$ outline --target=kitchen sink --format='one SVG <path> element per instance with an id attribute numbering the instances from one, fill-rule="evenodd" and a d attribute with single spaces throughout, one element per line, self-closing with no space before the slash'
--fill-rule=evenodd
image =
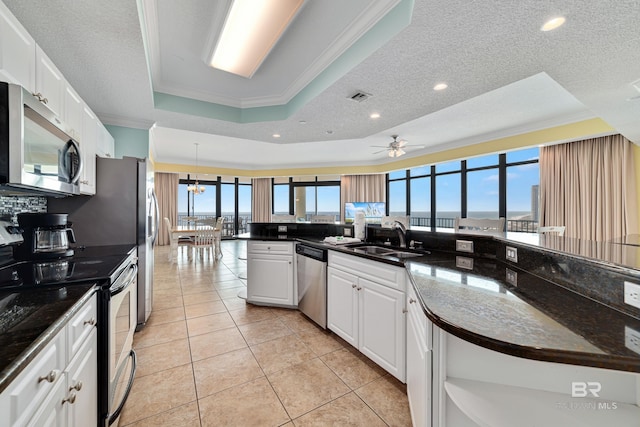
<path id="1" fill-rule="evenodd" d="M 396 251 L 395 249 L 372 245 L 361 246 L 351 248 L 356 252 L 364 253 L 370 255 L 385 255 Z"/>
<path id="2" fill-rule="evenodd" d="M 419 257 L 425 254 L 420 253 L 401 251 L 394 251 L 386 253 L 382 254 L 385 256 L 389 256 L 401 259 L 403 259 L 415 257 Z"/>

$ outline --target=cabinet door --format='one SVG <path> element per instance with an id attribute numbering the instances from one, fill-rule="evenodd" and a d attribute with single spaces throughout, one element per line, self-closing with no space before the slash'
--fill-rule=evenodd
<path id="1" fill-rule="evenodd" d="M 0 80 L 18 84 L 33 92 L 35 89 L 35 56 L 36 44 L 34 40 L 4 4 L 0 1 Z"/>
<path id="2" fill-rule="evenodd" d="M 430 376 L 431 366 L 426 364 L 430 360 L 426 344 L 426 337 L 421 336 L 421 328 L 417 325 L 415 317 L 411 311 L 407 317 L 407 333 L 406 376 L 407 392 L 412 420 L 413 426 L 430 426 Z"/>
<path id="3" fill-rule="evenodd" d="M 42 94 L 44 104 L 58 117 L 62 117 L 65 87 L 66 83 L 62 74 L 39 46 L 36 46 L 36 93 Z"/>
<path id="4" fill-rule="evenodd" d="M 95 194 L 96 184 L 96 147 L 98 136 L 98 129 L 99 123 L 97 118 L 88 106 L 83 105 L 82 128 L 82 139 L 80 143 L 81 152 L 83 157 L 83 164 L 82 175 L 79 182 L 80 186 L 80 193 L 87 195 L 91 195 Z"/>
<path id="5" fill-rule="evenodd" d="M 406 320 L 403 311 L 405 304 L 405 297 L 403 292 L 384 286 L 363 278 L 358 278 L 359 303 L 359 333 L 360 351 L 401 381 L 405 383 L 405 342 Z"/>
<path id="6" fill-rule="evenodd" d="M 115 144 L 113 136 L 109 133 L 105 127 L 100 122 L 98 129 L 98 140 L 96 151 L 97 155 L 101 157 L 113 158 L 115 157 L 114 150 L 115 152 L 114 146 Z"/>
<path id="7" fill-rule="evenodd" d="M 294 298 L 293 261 L 293 256 L 288 256 L 261 254 L 256 254 L 248 253 L 247 302 L 263 303 L 282 306 L 295 306 Z"/>
<path id="8" fill-rule="evenodd" d="M 358 347 L 358 278 L 355 276 L 328 266 L 327 273 L 327 327 L 354 347 Z"/>
<path id="9" fill-rule="evenodd" d="M 68 384 L 68 398 L 72 392 L 75 396 L 75 401 L 68 406 L 68 422 L 65 424 L 70 427 L 80 427 L 94 425 L 97 421 L 98 416 L 97 403 L 98 384 L 97 381 L 97 333 L 94 327 L 90 335 L 69 365 L 67 374 Z"/>
<path id="10" fill-rule="evenodd" d="M 68 127 L 67 132 L 74 139 L 82 144 L 83 104 L 82 100 L 69 84 L 65 82 L 64 101 L 64 112 L 62 119 Z"/>

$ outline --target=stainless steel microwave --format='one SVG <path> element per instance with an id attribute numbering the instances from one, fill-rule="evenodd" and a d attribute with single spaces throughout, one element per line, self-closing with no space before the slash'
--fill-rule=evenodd
<path id="1" fill-rule="evenodd" d="M 0 194 L 31 193 L 57 197 L 80 194 L 78 182 L 82 168 L 82 158 L 78 142 L 69 136 L 70 130 L 62 121 L 37 98 L 21 86 L 0 81 Z"/>

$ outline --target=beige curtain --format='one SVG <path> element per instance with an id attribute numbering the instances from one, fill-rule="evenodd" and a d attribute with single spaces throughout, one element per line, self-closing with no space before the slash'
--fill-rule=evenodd
<path id="1" fill-rule="evenodd" d="M 252 181 L 252 222 L 271 222 L 271 217 L 272 191 L 271 178 L 254 178 Z"/>
<path id="2" fill-rule="evenodd" d="M 373 175 L 346 175 L 341 177 L 341 205 L 340 209 L 341 215 L 341 221 L 344 222 L 344 207 L 346 202 L 385 202 L 386 198 L 385 174 L 375 174 Z"/>
<path id="3" fill-rule="evenodd" d="M 632 143 L 621 135 L 613 135 L 603 137 L 540 148 L 540 225 L 566 225 L 565 236 L 589 240 L 604 241 L 638 232 L 638 219 L 635 169 Z"/>
<path id="4" fill-rule="evenodd" d="M 168 231 L 165 223 L 164 218 L 168 218 L 174 227 L 177 223 L 177 200 L 179 180 L 179 175 L 171 173 L 159 173 L 155 173 L 154 180 L 155 189 L 158 200 L 160 221 L 158 234 L 157 245 L 169 245 L 169 238 Z"/>

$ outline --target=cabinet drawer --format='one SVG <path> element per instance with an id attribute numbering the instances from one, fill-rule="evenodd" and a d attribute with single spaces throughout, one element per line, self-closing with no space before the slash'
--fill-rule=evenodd
<path id="1" fill-rule="evenodd" d="M 375 282 L 404 292 L 405 286 L 406 270 L 402 267 L 398 267 L 375 261 L 351 255 L 344 254 L 329 250 L 328 261 L 329 265 L 342 270 L 373 281 Z"/>
<path id="2" fill-rule="evenodd" d="M 11 426 L 23 426 L 34 413 L 54 387 L 61 381 L 65 381 L 63 373 L 66 363 L 66 329 L 62 329 L 38 354 L 34 359 L 9 385 L 0 396 L 0 411 L 3 415 L 4 422 Z"/>
<path id="3" fill-rule="evenodd" d="M 71 360 L 77 352 L 91 332 L 96 328 L 97 320 L 97 302 L 95 294 L 73 317 L 69 322 L 67 326 L 67 348 L 68 360 Z"/>
<path id="4" fill-rule="evenodd" d="M 263 241 L 248 241 L 248 252 L 252 253 L 275 254 L 293 254 L 293 242 Z"/>

